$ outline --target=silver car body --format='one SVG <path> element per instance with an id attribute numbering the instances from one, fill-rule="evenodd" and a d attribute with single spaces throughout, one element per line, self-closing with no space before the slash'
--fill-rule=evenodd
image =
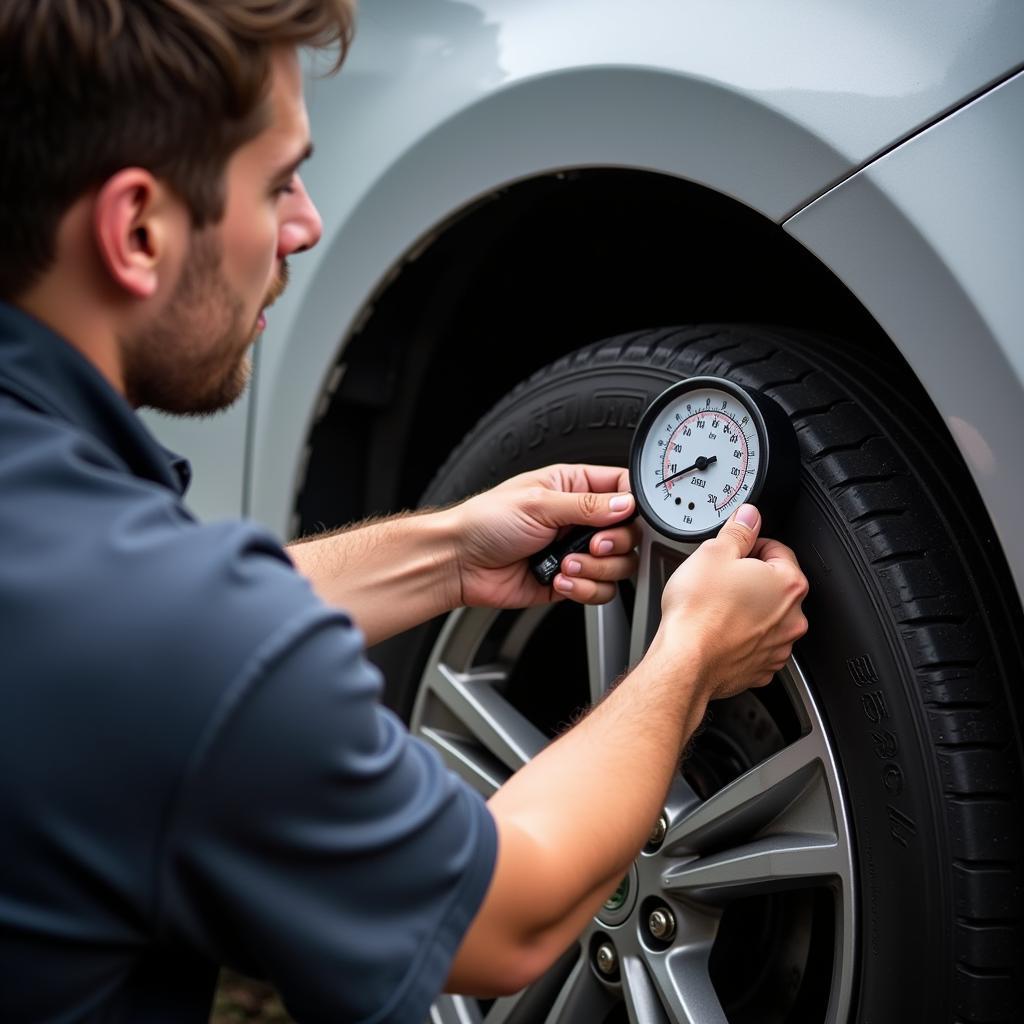
<path id="1" fill-rule="evenodd" d="M 318 249 L 294 259 L 291 290 L 274 307 L 259 349 L 254 391 L 216 426 L 160 420 L 162 439 L 194 459 L 193 505 L 204 516 L 248 514 L 288 534 L 309 431 L 342 349 L 370 314 L 375 293 L 461 209 L 511 183 L 571 168 L 637 168 L 685 179 L 741 201 L 797 238 L 842 281 L 877 321 L 917 374 L 953 436 L 984 500 L 1019 592 L 1024 594 L 1024 533 L 1018 526 L 1022 492 L 1016 474 L 1024 428 L 1024 71 L 1024 6 L 1017 0 L 958 2 L 866 0 L 642 0 L 630 5 L 601 0 L 364 0 L 354 49 L 340 77 L 308 79 L 307 98 L 317 152 L 303 176 L 324 217 L 325 235 Z"/>

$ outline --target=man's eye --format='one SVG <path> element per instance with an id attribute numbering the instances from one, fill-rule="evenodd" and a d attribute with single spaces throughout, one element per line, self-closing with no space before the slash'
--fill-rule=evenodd
<path id="1" fill-rule="evenodd" d="M 284 184 L 274 189 L 273 193 L 275 197 L 283 195 L 289 195 L 294 193 L 295 189 L 295 185 L 294 178 L 290 179 Z"/>

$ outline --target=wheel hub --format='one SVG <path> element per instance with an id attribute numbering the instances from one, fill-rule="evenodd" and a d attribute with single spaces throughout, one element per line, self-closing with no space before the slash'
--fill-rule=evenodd
<path id="1" fill-rule="evenodd" d="M 615 891 L 604 904 L 596 918 L 599 924 L 609 928 L 617 927 L 625 923 L 633 913 L 636 905 L 639 885 L 637 869 L 634 864 Z"/>

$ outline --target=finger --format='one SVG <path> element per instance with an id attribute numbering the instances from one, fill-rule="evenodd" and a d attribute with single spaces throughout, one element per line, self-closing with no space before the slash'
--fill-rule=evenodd
<path id="1" fill-rule="evenodd" d="M 766 656 L 764 664 L 769 667 L 774 671 L 779 671 L 787 664 L 792 652 L 792 644 L 784 644 L 770 651 Z"/>
<path id="2" fill-rule="evenodd" d="M 629 551 L 626 555 L 596 558 L 582 553 L 570 555 L 563 559 L 561 568 L 564 575 L 576 579 L 588 579 L 598 581 L 615 581 L 630 578 L 637 572 L 638 559 L 635 553 Z"/>
<path id="3" fill-rule="evenodd" d="M 552 527 L 579 525 L 600 527 L 614 524 L 633 512 L 635 505 L 633 495 L 627 492 L 599 493 L 591 491 L 573 492 L 558 491 L 538 488 L 532 494 L 527 503 L 527 509 L 538 520 Z"/>
<path id="4" fill-rule="evenodd" d="M 786 637 L 791 645 L 806 635 L 808 628 L 808 621 L 802 613 L 798 613 L 791 617 L 787 623 Z"/>
<path id="5" fill-rule="evenodd" d="M 588 605 L 607 603 L 615 597 L 618 591 L 617 584 L 608 582 L 599 582 L 587 579 L 567 577 L 563 574 L 557 574 L 553 582 L 553 589 L 563 596 L 577 603 Z"/>
<path id="6" fill-rule="evenodd" d="M 754 545 L 751 555 L 765 562 L 780 561 L 786 561 L 798 566 L 798 562 L 795 552 L 789 547 L 776 539 L 760 536 Z"/>
<path id="7" fill-rule="evenodd" d="M 601 493 L 624 492 L 630 490 L 628 470 L 622 467 L 588 464 L 562 464 L 551 467 L 558 485 L 558 489 L 576 492 L 590 491 Z"/>
<path id="8" fill-rule="evenodd" d="M 640 543 L 640 528 L 636 523 L 631 524 L 613 529 L 600 531 L 591 538 L 589 545 L 590 554 L 599 557 L 629 553 Z"/>
<path id="9" fill-rule="evenodd" d="M 755 544 L 761 524 L 760 514 L 754 505 L 744 504 L 739 507 L 717 534 L 717 538 L 732 550 L 735 558 L 743 558 L 749 555 Z"/>

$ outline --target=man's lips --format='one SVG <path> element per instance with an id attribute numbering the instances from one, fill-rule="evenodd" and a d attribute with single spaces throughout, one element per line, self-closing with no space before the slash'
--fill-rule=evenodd
<path id="1" fill-rule="evenodd" d="M 278 275 L 266 296 L 263 308 L 260 313 L 257 323 L 257 331 L 262 332 L 267 326 L 266 311 L 281 295 L 287 287 L 289 276 L 289 266 L 286 259 L 281 264 Z"/>

